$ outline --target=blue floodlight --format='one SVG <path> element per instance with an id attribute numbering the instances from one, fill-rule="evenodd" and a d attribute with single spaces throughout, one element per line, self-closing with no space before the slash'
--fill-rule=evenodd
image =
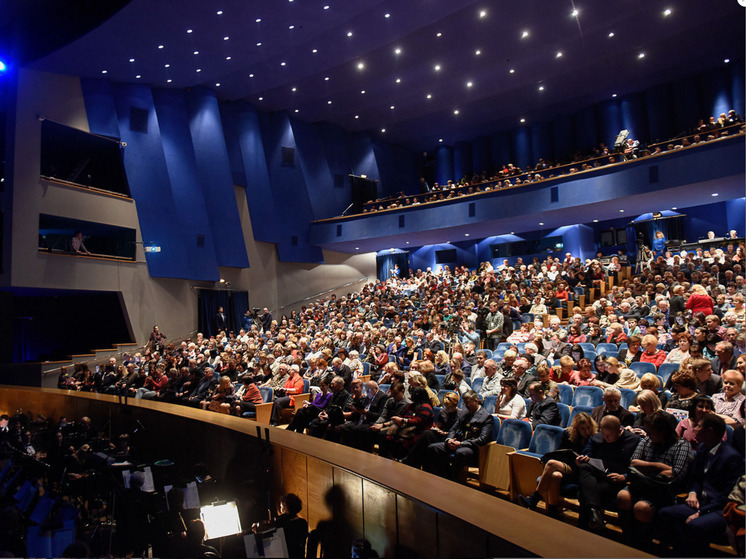
<path id="1" fill-rule="evenodd" d="M 1 59 L 0 61 L 0 72 L 4 72 L 7 70 L 7 66 Z"/>

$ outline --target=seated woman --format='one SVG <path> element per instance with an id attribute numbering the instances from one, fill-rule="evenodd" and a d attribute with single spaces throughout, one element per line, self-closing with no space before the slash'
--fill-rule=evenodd
<path id="1" fill-rule="evenodd" d="M 234 403 L 234 414 L 240 417 L 247 412 L 254 412 L 257 404 L 263 403 L 263 399 L 261 393 L 255 383 L 254 378 L 252 373 L 246 372 L 241 378 L 242 385 L 236 392 Z"/>
<path id="2" fill-rule="evenodd" d="M 662 410 L 661 402 L 657 395 L 652 390 L 642 390 L 636 397 L 637 407 L 637 413 L 632 428 L 633 432 L 641 437 L 646 436 L 645 424 L 646 418 L 654 413 Z M 671 420 L 676 424 L 676 419 L 671 416 Z"/>
<path id="3" fill-rule="evenodd" d="M 583 347 L 576 343 L 571 346 L 570 355 L 574 362 L 577 363 L 581 360 L 585 358 L 585 353 Z"/>
<path id="4" fill-rule="evenodd" d="M 685 359 L 690 356 L 690 348 L 694 338 L 687 332 L 682 332 L 679 336 L 676 347 L 666 356 L 664 363 L 671 363 L 680 364 Z"/>
<path id="5" fill-rule="evenodd" d="M 675 410 L 684 410 L 686 416 L 694 405 L 694 399 L 697 395 L 697 383 L 696 378 L 693 372 L 686 370 L 680 370 L 672 375 L 672 382 L 675 392 L 669 401 L 666 407 L 666 411 Z"/>
<path id="6" fill-rule="evenodd" d="M 428 385 L 428 381 L 423 375 L 418 372 L 413 372 L 411 370 L 407 379 L 408 381 L 409 393 L 412 394 L 414 389 L 418 387 L 423 387 L 427 392 L 430 403 L 433 407 L 441 405 L 436 392 L 431 389 Z"/>
<path id="7" fill-rule="evenodd" d="M 613 343 L 618 345 L 627 341 L 627 336 L 624 332 L 623 326 L 621 323 L 615 322 L 616 323 L 611 323 L 607 329 L 606 343 Z"/>
<path id="8" fill-rule="evenodd" d="M 425 431 L 411 447 L 406 457 L 401 460 L 401 462 L 419 469 L 422 466 L 426 451 L 428 446 L 433 443 L 445 441 L 446 436 L 458 418 L 459 413 L 458 404 L 460 399 L 457 393 L 450 392 L 444 395 L 442 403 L 443 406 L 438 416 L 437 420 L 431 429 Z"/>
<path id="9" fill-rule="evenodd" d="M 604 355 L 597 355 L 594 361 L 594 367 L 596 371 L 596 377 L 592 384 L 593 386 L 597 386 L 603 388 L 615 384 L 619 379 L 619 362 L 613 357 L 608 357 Z"/>
<path id="10" fill-rule="evenodd" d="M 382 441 L 379 452 L 383 456 L 389 455 L 394 458 L 400 459 L 407 455 L 409 451 L 423 434 L 433 426 L 433 410 L 425 387 L 418 386 L 411 391 L 412 405 L 407 407 L 404 413 L 400 416 L 393 416 L 390 421 L 397 427 L 391 429 Z"/>
<path id="11" fill-rule="evenodd" d="M 595 377 L 594 373 L 592 371 L 592 365 L 590 359 L 584 358 L 578 362 L 578 369 L 572 373 L 569 383 L 575 386 L 590 386 Z"/>
<path id="12" fill-rule="evenodd" d="M 208 398 L 200 402 L 200 407 L 203 409 L 208 409 L 222 413 L 229 414 L 230 412 L 230 407 L 233 400 L 234 388 L 229 377 L 227 376 L 221 376 L 220 380 L 211 397 Z"/>
<path id="13" fill-rule="evenodd" d="M 685 418 L 678 422 L 676 428 L 676 432 L 679 437 L 690 443 L 693 451 L 695 451 L 701 442 L 698 437 L 698 432 L 696 427 L 702 417 L 708 414 L 715 413 L 714 403 L 707 395 L 697 395 L 694 399 L 694 404 L 689 411 L 689 417 Z M 723 440 L 727 440 L 727 433 L 723 436 Z"/>
<path id="14" fill-rule="evenodd" d="M 568 343 L 575 344 L 586 343 L 587 338 L 582 332 L 579 325 L 575 324 L 572 324 L 569 329 L 569 334 L 567 340 Z"/>
<path id="15" fill-rule="evenodd" d="M 558 451 L 564 452 L 550 453 L 557 457 L 547 460 L 535 491 L 530 497 L 519 495 L 519 502 L 531 510 L 535 510 L 540 500 L 544 500 L 547 506 L 546 510 L 549 516 L 558 517 L 560 513 L 559 507 L 561 502 L 560 488 L 563 483 L 569 483 L 575 480 L 576 456 L 582 454 L 589 438 L 598 431 L 598 426 L 588 413 L 581 412 L 574 417 L 572 423 L 564 432 Z"/>
<path id="16" fill-rule="evenodd" d="M 712 397 L 715 409 L 715 413 L 723 417 L 727 425 L 734 427 L 738 425 L 743 425 L 746 421 L 744 411 L 744 404 L 746 401 L 746 397 L 741 391 L 744 382 L 744 378 L 741 373 L 736 370 L 726 370 L 722 375 L 723 388 L 722 392 L 714 394 Z"/>
<path id="17" fill-rule="evenodd" d="M 559 358 L 559 365 L 554 365 L 550 372 L 550 379 L 557 383 L 569 383 L 575 364 L 574 360 L 570 357 L 565 355 Z"/>
<path id="18" fill-rule="evenodd" d="M 644 350 L 640 358 L 640 362 L 645 362 L 652 363 L 657 369 L 665 360 L 666 356 L 666 352 L 657 348 L 658 343 L 658 339 L 655 335 L 647 334 L 642 338 L 642 346 Z"/>
<path id="19" fill-rule="evenodd" d="M 646 390 L 654 392 L 661 404 L 661 408 L 664 410 L 668 402 L 668 397 L 666 393 L 662 391 L 660 380 L 658 376 L 651 373 L 645 373 L 639 380 L 639 385 L 641 390 Z M 640 393 L 637 394 L 628 408 L 631 412 L 636 413 L 640 411 L 640 406 L 636 403 Z"/>
<path id="20" fill-rule="evenodd" d="M 312 401 L 305 401 L 301 409 L 297 410 L 286 430 L 303 433 L 310 422 L 317 417 L 320 413 L 330 402 L 332 395 L 330 391 L 330 380 L 325 377 L 321 379 L 319 385 L 320 391 Z"/>
<path id="21" fill-rule="evenodd" d="M 694 455 L 689 442 L 678 438 L 673 422 L 662 412 L 657 412 L 648 416 L 644 426 L 648 436 L 641 439 L 632 456 L 630 466 L 648 479 L 662 483 L 658 486 L 636 481 L 640 476 L 631 476 L 631 483 L 617 494 L 617 504 L 619 511 L 619 518 L 625 538 L 632 543 L 645 542 L 651 536 L 652 524 L 656 511 L 665 506 L 672 504 L 676 494 L 683 489 L 689 467 Z"/>
<path id="22" fill-rule="evenodd" d="M 510 418 L 515 419 L 524 419 L 526 416 L 526 404 L 524 399 L 517 392 L 517 383 L 516 379 L 511 377 L 502 379 L 501 384 L 501 392 L 499 396 L 495 407 L 495 411 L 499 418 L 504 419 Z"/>
<path id="23" fill-rule="evenodd" d="M 435 370 L 435 374 L 440 375 L 446 375 L 451 372 L 449 362 L 448 355 L 444 350 L 440 350 L 436 353 L 434 362 Z"/>
<path id="24" fill-rule="evenodd" d="M 270 425 L 276 426 L 284 409 L 295 407 L 295 400 L 294 396 L 303 393 L 304 381 L 300 373 L 300 367 L 296 364 L 290 365 L 290 373 L 282 388 L 276 391 L 272 409 Z"/>

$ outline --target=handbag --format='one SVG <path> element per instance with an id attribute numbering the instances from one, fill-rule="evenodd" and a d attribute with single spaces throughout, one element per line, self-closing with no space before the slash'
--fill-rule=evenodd
<path id="1" fill-rule="evenodd" d="M 658 502 L 662 502 L 673 499 L 674 494 L 674 485 L 669 478 L 661 475 L 649 476 L 643 473 L 635 467 L 630 467 L 629 472 L 628 479 L 632 492 Z"/>

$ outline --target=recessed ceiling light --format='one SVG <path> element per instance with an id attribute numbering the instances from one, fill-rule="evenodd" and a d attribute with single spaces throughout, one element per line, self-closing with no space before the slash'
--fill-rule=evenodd
<path id="1" fill-rule="evenodd" d="M 260 23 L 262 21 L 261 18 L 257 18 L 255 21 L 256 23 Z"/>
<path id="2" fill-rule="evenodd" d="M 398 84 L 402 83 L 401 82 L 401 78 L 398 78 L 394 81 Z"/>
<path id="3" fill-rule="evenodd" d="M 510 233 L 511 235 L 515 234 L 512 230 Z"/>
<path id="4" fill-rule="evenodd" d="M 515 69 L 511 68 L 509 71 L 510 74 L 514 74 L 515 73 Z"/>
<path id="5" fill-rule="evenodd" d="M 194 55 L 198 55 L 199 53 L 199 51 L 194 51 L 193 53 Z"/>
<path id="6" fill-rule="evenodd" d="M 365 66 L 363 62 L 359 62 L 357 65 L 358 70 L 360 70 L 364 69 Z"/>
<path id="7" fill-rule="evenodd" d="M 612 93 L 612 98 L 616 98 L 617 96 L 617 95 L 615 92 L 613 95 Z"/>
<path id="8" fill-rule="evenodd" d="M 390 18 L 390 13 L 387 13 L 383 16 L 386 18 Z"/>
<path id="9" fill-rule="evenodd" d="M 295 28 L 295 26 L 293 25 L 289 25 L 289 29 L 291 30 Z"/>
<path id="10" fill-rule="evenodd" d="M 435 72 L 436 71 L 440 71 L 441 70 L 441 66 L 436 64 L 434 67 Z"/>
<path id="11" fill-rule="evenodd" d="M 538 224 L 539 226 L 543 226 L 544 224 L 544 222 L 539 222 Z"/>
<path id="12" fill-rule="evenodd" d="M 294 92 L 298 91 L 297 90 L 296 86 L 295 88 L 294 86 L 291 91 Z"/>
<path id="13" fill-rule="evenodd" d="M 440 137 L 439 142 L 442 143 L 443 141 L 442 137 L 441 139 Z"/>
<path id="14" fill-rule="evenodd" d="M 220 10 L 216 12 L 218 14 L 216 15 L 221 15 L 224 13 L 222 12 L 224 11 Z"/>
<path id="15" fill-rule="evenodd" d="M 593 221 L 594 223 L 598 223 L 598 219 L 594 219 Z"/>
<path id="16" fill-rule="evenodd" d="M 226 60 L 228 60 L 228 61 L 232 59 L 232 57 L 230 56 L 228 56 L 227 55 Z"/>
<path id="17" fill-rule="evenodd" d="M 382 133 L 385 133 L 386 131 L 385 127 L 384 129 L 383 127 L 381 130 Z"/>
<path id="18" fill-rule="evenodd" d="M 487 13 L 486 10 L 481 10 L 479 14 L 479 17 L 482 18 L 486 17 Z"/>
<path id="19" fill-rule="evenodd" d="M 673 210 L 677 210 L 679 208 L 675 207 L 670 208 Z"/>
<path id="20" fill-rule="evenodd" d="M 481 50 L 477 49 L 475 52 L 475 56 L 476 54 L 477 56 L 481 55 Z"/>
<path id="21" fill-rule="evenodd" d="M 318 49 L 313 49 L 312 52 L 314 54 L 318 53 Z"/>
<path id="22" fill-rule="evenodd" d="M 464 235 L 465 237 L 469 237 L 471 235 L 469 233 L 465 233 Z"/>
<path id="23" fill-rule="evenodd" d="M 620 213 L 624 213 L 624 209 L 620 209 L 619 211 Z"/>
<path id="24" fill-rule="evenodd" d="M 563 52 L 561 51 L 557 51 L 556 56 L 555 54 L 556 58 L 559 58 L 563 56 Z"/>
<path id="25" fill-rule="evenodd" d="M 664 16 L 668 16 L 671 15 L 672 11 L 670 8 L 668 8 L 664 10 L 663 14 Z"/>
<path id="26" fill-rule="evenodd" d="M 361 94 L 365 94 L 366 92 L 366 90 L 361 90 Z"/>
<path id="27" fill-rule="evenodd" d="M 225 41 L 229 40 L 230 37 L 228 36 L 226 36 L 222 39 Z"/>
<path id="28" fill-rule="evenodd" d="M 253 72 L 252 74 L 251 72 L 249 75 L 250 78 L 253 78 L 254 76 Z"/>
<path id="29" fill-rule="evenodd" d="M 521 123 L 525 123 L 526 121 L 526 119 L 525 118 L 521 118 L 520 121 Z"/>
<path id="30" fill-rule="evenodd" d="M 712 193 L 711 195 L 712 197 L 716 197 L 720 194 L 716 193 Z"/>
<path id="31" fill-rule="evenodd" d="M 172 81 L 172 79 L 167 79 L 167 83 L 171 83 Z"/>
<path id="32" fill-rule="evenodd" d="M 395 108 L 394 104 L 393 106 L 392 104 L 390 107 L 390 110 L 394 110 Z"/>
<path id="33" fill-rule="evenodd" d="M 544 86 L 539 86 L 538 90 L 541 91 L 545 90 L 544 89 Z"/>
<path id="34" fill-rule="evenodd" d="M 361 248 L 359 247 L 355 247 L 355 250 L 359 250 Z"/>
<path id="35" fill-rule="evenodd" d="M 286 67 L 286 62 L 282 61 L 280 65 L 284 67 L 285 65 Z"/>
<path id="36" fill-rule="evenodd" d="M 466 87 L 469 88 L 473 87 L 473 82 L 470 81 L 466 83 Z"/>
<path id="37" fill-rule="evenodd" d="M 394 52 L 396 55 L 400 55 L 402 51 L 402 49 L 398 47 L 394 50 Z"/>
<path id="38" fill-rule="evenodd" d="M 646 53 L 642 52 L 638 54 L 638 59 L 643 59 L 645 56 L 645 54 Z"/>
<path id="39" fill-rule="evenodd" d="M 436 37 L 440 38 L 441 36 L 442 38 L 442 32 L 438 32 L 437 34 L 436 32 Z"/>
<path id="40" fill-rule="evenodd" d="M 355 115 L 354 117 L 355 119 L 359 119 L 359 115 Z"/>
<path id="41" fill-rule="evenodd" d="M 165 64 L 164 66 L 165 68 L 169 68 L 170 66 L 170 64 Z"/>
<path id="42" fill-rule="evenodd" d="M 256 45 L 258 47 L 262 46 L 262 42 L 257 42 Z"/>
<path id="43" fill-rule="evenodd" d="M 406 241 L 407 246 L 409 244 L 411 243 L 408 241 Z"/>
<path id="44" fill-rule="evenodd" d="M 328 76 L 324 78 L 325 81 L 329 81 L 330 78 Z"/>
<path id="45" fill-rule="evenodd" d="M 294 112 L 297 113 L 299 112 L 299 109 L 295 109 Z"/>
<path id="46" fill-rule="evenodd" d="M 613 32 L 609 32 L 608 37 L 611 38 L 615 36 L 615 33 Z"/>
<path id="47" fill-rule="evenodd" d="M 332 102 L 333 101 L 329 100 L 328 99 L 327 104 L 331 105 L 329 104 L 332 104 Z"/>
<path id="48" fill-rule="evenodd" d="M 263 97 L 259 97 L 258 99 L 259 101 L 263 101 L 264 98 Z"/>
<path id="49" fill-rule="evenodd" d="M 323 8 L 324 10 L 328 10 L 330 7 L 329 5 L 325 5 Z"/>
<path id="50" fill-rule="evenodd" d="M 220 87 L 221 86 L 220 82 L 218 82 L 215 84 L 216 87 Z"/>
<path id="51" fill-rule="evenodd" d="M 527 38 L 529 36 L 529 32 L 526 30 L 525 29 L 522 33 L 521 38 Z"/>
<path id="52" fill-rule="evenodd" d="M 102 73 L 103 74 L 107 74 L 108 72 L 108 70 L 102 70 L 101 74 Z"/>
<path id="53" fill-rule="evenodd" d="M 458 115 L 460 113 L 459 109 L 454 109 L 453 113 L 454 115 Z"/>
<path id="54" fill-rule="evenodd" d="M 579 15 L 579 10 L 575 9 L 571 12 L 571 16 L 574 17 L 578 17 Z"/>
<path id="55" fill-rule="evenodd" d="M 195 71 L 197 72 L 198 72 L 198 73 L 202 71 L 201 68 L 199 68 Z"/>
<path id="56" fill-rule="evenodd" d="M 427 99 L 432 99 L 432 94 L 429 94 L 429 92 L 426 96 Z"/>
<path id="57" fill-rule="evenodd" d="M 134 58 L 130 58 L 129 61 L 130 63 L 134 63 L 135 61 L 135 59 Z"/>
<path id="58" fill-rule="evenodd" d="M 725 60 L 724 58 L 724 63 L 727 64 L 731 61 L 729 60 L 731 59 L 727 58 Z"/>
<path id="59" fill-rule="evenodd" d="M 158 45 L 158 49 L 163 49 L 164 47 L 164 45 Z"/>
<path id="60" fill-rule="evenodd" d="M 141 75 L 136 75 L 136 78 L 139 79 L 141 78 Z"/>
<path id="61" fill-rule="evenodd" d="M 189 34 L 193 33 L 193 30 L 192 29 L 188 29 L 186 32 Z"/>
<path id="62" fill-rule="evenodd" d="M 353 35 L 352 31 L 350 31 L 347 33 L 347 37 L 352 37 Z"/>

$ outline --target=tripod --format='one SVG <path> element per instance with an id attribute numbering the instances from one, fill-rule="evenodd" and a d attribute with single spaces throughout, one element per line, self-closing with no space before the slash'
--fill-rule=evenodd
<path id="1" fill-rule="evenodd" d="M 644 264 L 648 264 L 651 258 L 651 251 L 643 244 L 639 244 L 636 256 L 635 274 L 639 273 L 643 270 Z"/>

